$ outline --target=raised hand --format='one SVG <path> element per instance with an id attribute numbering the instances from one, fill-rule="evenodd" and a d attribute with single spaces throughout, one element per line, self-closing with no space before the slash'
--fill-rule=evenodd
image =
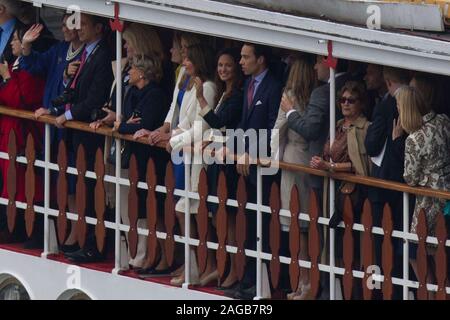
<path id="1" fill-rule="evenodd" d="M 196 89 L 196 95 L 198 99 L 203 98 L 203 81 L 198 77 L 197 76 L 194 80 L 194 85 Z"/>
<path id="2" fill-rule="evenodd" d="M 39 38 L 40 34 L 44 28 L 42 24 L 35 24 L 31 26 L 24 35 L 22 41 L 22 45 L 26 44 L 30 44 L 32 43 Z"/>

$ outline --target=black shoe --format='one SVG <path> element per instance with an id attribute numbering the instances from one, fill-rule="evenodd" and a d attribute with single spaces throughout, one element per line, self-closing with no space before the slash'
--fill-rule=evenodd
<path id="1" fill-rule="evenodd" d="M 230 288 L 223 290 L 225 296 L 232 298 L 237 294 L 237 292 L 244 290 L 244 289 L 243 285 L 239 282 L 237 282 L 237 283 L 230 287 Z"/>
<path id="2" fill-rule="evenodd" d="M 72 262 L 77 263 L 89 263 L 102 261 L 105 259 L 103 255 L 100 254 L 96 248 L 92 248 L 94 249 L 82 249 L 78 250 L 78 251 L 65 253 L 65 257 Z"/>
<path id="3" fill-rule="evenodd" d="M 24 242 L 23 247 L 25 249 L 33 250 L 34 249 L 43 249 L 44 247 L 43 239 L 39 239 L 39 240 L 31 238 L 31 239 L 28 240 Z"/>
<path id="4" fill-rule="evenodd" d="M 60 251 L 65 254 L 66 253 L 71 253 L 80 250 L 80 249 L 79 245 L 75 243 L 76 244 L 70 245 L 61 245 L 59 248 Z"/>
<path id="5" fill-rule="evenodd" d="M 173 267 L 165 268 L 167 269 L 158 270 L 152 267 L 150 268 L 145 268 L 140 270 L 136 272 L 139 276 L 139 278 L 157 277 L 161 277 L 170 275 L 174 270 L 174 268 Z"/>
<path id="6" fill-rule="evenodd" d="M 256 286 L 252 286 L 252 287 L 238 291 L 234 296 L 235 299 L 248 300 L 253 300 L 253 299 L 256 295 Z"/>

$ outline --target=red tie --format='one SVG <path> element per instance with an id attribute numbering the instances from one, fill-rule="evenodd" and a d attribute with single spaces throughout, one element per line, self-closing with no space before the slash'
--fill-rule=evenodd
<path id="1" fill-rule="evenodd" d="M 249 86 L 247 92 L 248 108 L 250 108 L 252 104 L 253 100 L 255 83 L 255 78 L 254 80 L 253 76 L 249 84 Z"/>
<path id="2" fill-rule="evenodd" d="M 70 89 L 75 89 L 77 82 L 79 76 L 84 65 L 86 61 L 87 56 L 87 52 L 85 48 L 84 50 L 81 57 L 80 65 L 74 78 L 70 86 Z M 65 109 L 66 111 L 70 110 L 71 104 L 69 103 L 65 105 Z"/>
<path id="3" fill-rule="evenodd" d="M 87 56 L 87 52 L 85 48 L 81 57 L 81 62 L 74 79 L 72 83 L 70 88 L 74 89 L 76 86 L 77 81 L 83 67 L 86 61 Z"/>

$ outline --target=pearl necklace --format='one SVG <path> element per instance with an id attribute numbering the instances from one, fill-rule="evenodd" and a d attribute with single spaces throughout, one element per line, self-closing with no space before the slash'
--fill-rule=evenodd
<path id="1" fill-rule="evenodd" d="M 82 44 L 79 48 L 74 51 L 72 43 L 70 43 L 67 53 L 66 57 L 66 61 L 71 61 L 83 50 L 84 46 Z"/>

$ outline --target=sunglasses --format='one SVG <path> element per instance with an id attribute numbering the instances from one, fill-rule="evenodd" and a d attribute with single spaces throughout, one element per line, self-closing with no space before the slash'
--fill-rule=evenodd
<path id="1" fill-rule="evenodd" d="M 341 104 L 345 104 L 347 103 L 351 105 L 356 103 L 359 100 L 355 98 L 348 98 L 342 97 L 342 99 L 341 97 L 339 101 Z"/>

